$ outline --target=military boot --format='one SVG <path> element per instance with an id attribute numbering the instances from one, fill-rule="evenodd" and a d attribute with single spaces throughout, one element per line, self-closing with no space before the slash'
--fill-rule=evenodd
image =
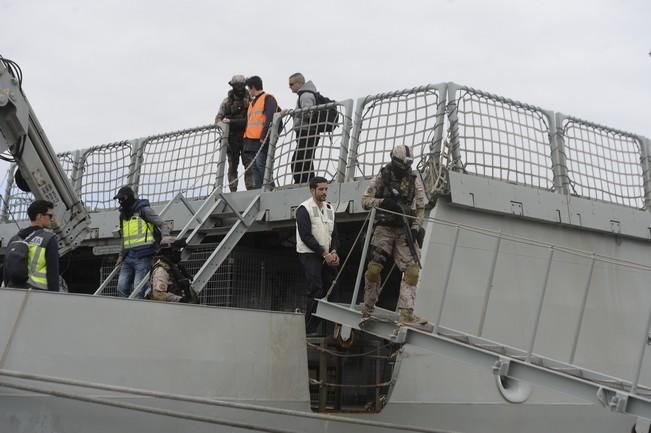
<path id="1" fill-rule="evenodd" d="M 428 323 L 427 320 L 418 316 L 413 312 L 413 308 L 400 308 L 400 323 L 406 325 L 424 325 Z"/>
<path id="2" fill-rule="evenodd" d="M 368 318 L 371 316 L 374 311 L 374 306 L 369 306 L 365 304 L 362 304 L 361 311 L 362 318 Z"/>

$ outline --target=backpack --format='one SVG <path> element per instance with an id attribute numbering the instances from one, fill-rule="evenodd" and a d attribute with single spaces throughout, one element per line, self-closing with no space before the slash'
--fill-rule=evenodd
<path id="1" fill-rule="evenodd" d="M 326 132 L 332 132 L 338 125 L 339 113 L 336 105 L 334 105 L 329 107 L 314 111 L 312 116 L 317 122 L 317 133 Z M 316 101 L 316 105 L 322 105 L 337 102 L 322 95 L 318 92 L 314 92 L 309 90 L 298 91 L 299 99 L 300 104 L 300 96 L 304 93 L 312 93 L 315 97 Z"/>
<path id="2" fill-rule="evenodd" d="M 23 239 L 19 234 L 13 237 L 7 246 L 4 262 L 4 277 L 5 285 L 20 288 L 25 287 L 28 279 L 28 264 L 29 242 L 34 235 L 39 230 L 36 230 Z"/>

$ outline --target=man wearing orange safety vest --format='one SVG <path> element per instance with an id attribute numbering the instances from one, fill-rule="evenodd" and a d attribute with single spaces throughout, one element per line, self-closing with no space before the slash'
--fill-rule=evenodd
<path id="1" fill-rule="evenodd" d="M 247 124 L 244 135 L 242 159 L 247 170 L 253 170 L 254 176 L 252 176 L 255 183 L 245 182 L 247 190 L 253 189 L 257 189 L 262 187 L 265 168 L 270 137 L 270 128 L 274 113 L 280 111 L 276 99 L 271 95 L 264 92 L 262 80 L 259 76 L 251 76 L 246 81 L 246 85 L 252 98 L 247 111 Z"/>

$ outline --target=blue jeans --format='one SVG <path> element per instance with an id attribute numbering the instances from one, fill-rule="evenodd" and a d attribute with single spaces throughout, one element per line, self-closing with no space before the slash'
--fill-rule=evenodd
<path id="1" fill-rule="evenodd" d="M 264 175 L 267 159 L 268 147 L 264 147 L 258 154 L 255 160 L 254 166 L 253 166 L 255 174 L 255 185 L 254 189 L 258 189 L 262 187 L 264 179 Z"/>
<path id="2" fill-rule="evenodd" d="M 117 289 L 118 295 L 121 297 L 129 297 L 133 290 L 138 284 L 147 274 L 151 268 L 153 260 L 153 256 L 146 256 L 137 258 L 127 255 L 122 263 L 118 280 Z M 147 282 L 136 298 L 144 299 L 144 295 L 149 286 Z"/>

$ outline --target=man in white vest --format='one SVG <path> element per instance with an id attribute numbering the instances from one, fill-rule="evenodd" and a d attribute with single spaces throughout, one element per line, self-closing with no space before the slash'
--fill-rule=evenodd
<path id="1" fill-rule="evenodd" d="M 325 178 L 316 176 L 310 179 L 309 184 L 311 197 L 299 205 L 296 211 L 297 243 L 296 249 L 307 280 L 306 301 L 305 310 L 306 332 L 308 336 L 318 334 L 320 321 L 312 317 L 316 309 L 317 302 L 315 298 L 322 298 L 336 276 L 339 257 L 336 252 L 337 238 L 337 232 L 335 228 L 335 211 L 331 204 L 326 202 L 328 187 L 328 182 Z"/>

